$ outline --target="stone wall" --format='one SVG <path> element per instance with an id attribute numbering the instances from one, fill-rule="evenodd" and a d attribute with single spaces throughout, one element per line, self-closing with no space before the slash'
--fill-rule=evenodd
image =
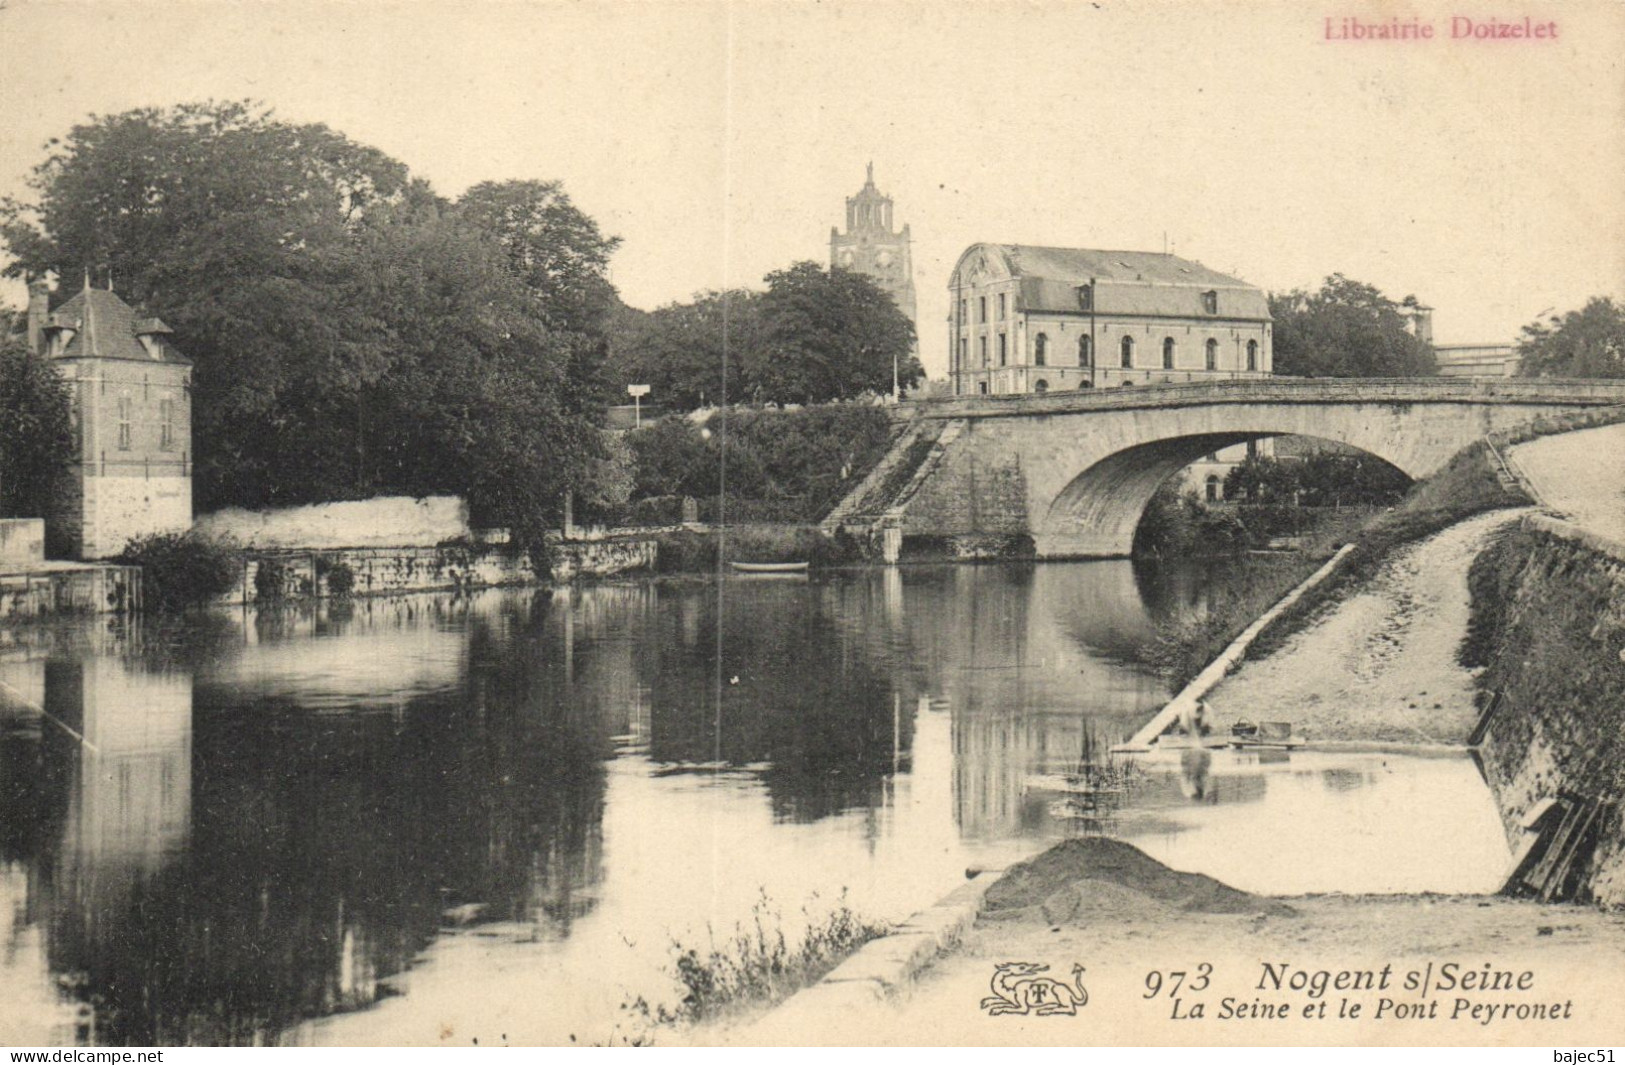
<path id="1" fill-rule="evenodd" d="M 551 572 L 539 579 L 527 555 L 502 549 L 457 545 L 428 547 L 355 548 L 313 551 L 303 550 L 256 553 L 246 561 L 237 587 L 220 599 L 221 604 L 253 603 L 267 596 L 289 599 L 332 597 L 348 585 L 348 595 L 382 595 L 432 591 L 471 591 L 479 588 L 536 584 L 653 570 L 658 546 L 652 537 L 554 542 Z"/>
<path id="2" fill-rule="evenodd" d="M 0 519 L 0 572 L 34 568 L 44 561 L 44 520 L 36 518 L 30 519 Z"/>
<path id="3" fill-rule="evenodd" d="M 139 567 L 104 565 L 59 565 L 28 572 L 0 574 L 0 621 L 41 618 L 62 614 L 84 614 L 135 611 L 140 609 L 142 598 L 142 573 Z"/>
<path id="4" fill-rule="evenodd" d="M 214 537 L 228 537 L 253 548 L 315 550 L 358 548 L 425 547 L 471 536 L 466 504 L 452 495 L 421 498 L 393 497 L 256 511 L 230 508 L 199 516 L 194 527 L 200 533 Z"/>
<path id="5" fill-rule="evenodd" d="M 1484 554 L 1472 569 L 1473 611 L 1468 655 L 1484 668 L 1478 684 L 1496 700 L 1480 754 L 1514 848 L 1523 840 L 1525 816 L 1542 800 L 1576 795 L 1615 803 L 1601 818 L 1597 845 L 1583 879 L 1583 894 L 1610 906 L 1625 906 L 1625 833 L 1620 804 L 1625 801 L 1625 544 L 1586 534 L 1550 518 L 1532 518 Z"/>

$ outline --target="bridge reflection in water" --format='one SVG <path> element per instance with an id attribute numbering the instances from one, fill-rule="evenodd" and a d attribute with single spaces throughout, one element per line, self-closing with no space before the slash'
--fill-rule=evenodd
<path id="1" fill-rule="evenodd" d="M 790 924 L 833 908 L 844 887 L 861 912 L 899 918 L 950 889 L 967 865 L 1002 862 L 1083 827 L 1057 814 L 1042 781 L 1075 765 L 1090 736 L 1109 741 L 1129 732 L 1164 698 L 1160 682 L 1125 660 L 1157 621 L 1200 609 L 1215 574 L 1136 575 L 1127 563 L 892 570 L 810 582 L 730 580 L 723 585 L 719 642 L 717 585 L 656 583 L 354 603 L 304 613 L 214 616 L 183 632 L 109 627 L 105 621 L 29 633 L 0 652 L 0 1003 L 0 1041 L 11 1043 L 434 1042 L 510 1034 L 516 1042 L 606 1038 L 627 995 L 668 996 L 668 944 L 748 920 L 764 889 Z M 1467 882 L 1407 850 L 1455 840 L 1469 878 L 1505 858 L 1498 821 L 1468 761 L 1294 755 L 1289 763 L 1216 761 L 1197 795 L 1184 766 L 1151 764 L 1114 826 L 1161 858 L 1263 890 L 1461 889 Z M 1336 826 L 1339 860 L 1325 860 L 1316 825 Z M 1404 813 L 1403 839 L 1380 821 Z"/>

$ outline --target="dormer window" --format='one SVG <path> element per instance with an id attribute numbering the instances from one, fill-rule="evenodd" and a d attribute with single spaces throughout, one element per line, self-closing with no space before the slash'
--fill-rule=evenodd
<path id="1" fill-rule="evenodd" d="M 1218 307 L 1217 292 L 1213 290 L 1209 290 L 1202 294 L 1202 303 L 1204 312 L 1208 314 L 1218 314 Z"/>
<path id="2" fill-rule="evenodd" d="M 1077 286 L 1077 296 L 1080 309 L 1087 311 L 1092 311 L 1094 303 L 1093 298 L 1093 283 Z"/>

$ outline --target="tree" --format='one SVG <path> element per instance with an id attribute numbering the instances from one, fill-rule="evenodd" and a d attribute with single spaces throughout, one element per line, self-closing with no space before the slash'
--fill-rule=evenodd
<path id="1" fill-rule="evenodd" d="M 77 126 L 32 173 L 35 203 L 0 203 L 0 236 L 14 256 L 8 274 L 114 280 L 126 299 L 159 310 L 194 363 L 195 491 L 200 507 L 291 505 L 396 492 L 466 494 L 477 519 L 515 525 L 528 540 L 560 509 L 565 490 L 584 486 L 605 450 L 593 416 L 604 349 L 599 312 L 614 296 L 602 274 L 613 246 L 554 184 L 530 183 L 479 186 L 455 209 L 390 157 L 318 125 L 293 125 L 250 103 L 141 109 Z"/>
<path id="2" fill-rule="evenodd" d="M 611 254 L 620 244 L 619 238 L 603 236 L 595 221 L 576 208 L 557 181 L 483 182 L 472 187 L 457 201 L 456 210 L 463 220 L 490 236 L 505 254 L 513 272 L 540 304 L 546 324 L 554 331 L 584 334 L 602 334 L 604 317 L 609 313 L 617 297 L 606 277 Z"/>
<path id="3" fill-rule="evenodd" d="M 924 376 L 913 350 L 913 326 L 891 298 L 865 275 L 840 269 L 825 271 L 810 261 L 767 275 L 767 292 L 740 290 L 700 293 L 690 302 L 667 305 L 637 320 L 624 320 L 614 339 L 615 372 L 621 383 L 650 383 L 657 403 L 682 410 L 719 402 L 723 394 L 723 366 L 728 366 L 726 395 L 731 400 L 764 403 L 818 403 L 891 392 L 894 358 L 900 384 L 907 389 Z"/>
<path id="4" fill-rule="evenodd" d="M 1273 458 L 1249 454 L 1244 461 L 1232 468 L 1225 477 L 1224 495 L 1227 500 L 1244 500 L 1249 503 L 1293 503 L 1300 486 L 1297 465 L 1281 462 Z"/>
<path id="5" fill-rule="evenodd" d="M 512 273 L 532 295 L 549 330 L 567 338 L 569 366 L 566 376 L 566 406 L 575 411 L 597 413 L 609 399 L 611 383 L 606 367 L 609 349 L 606 328 L 619 299 L 607 276 L 611 253 L 621 244 L 619 238 L 602 235 L 595 221 L 576 208 L 557 181 L 484 182 L 469 189 L 457 203 L 458 216 L 496 243 L 506 258 Z"/>
<path id="6" fill-rule="evenodd" d="M 1274 369 L 1282 375 L 1333 377 L 1380 377 L 1431 376 L 1437 371 L 1431 346 L 1407 330 L 1402 308 L 1416 306 L 1414 296 L 1395 303 L 1376 288 L 1333 273 L 1314 294 L 1300 290 L 1270 297 L 1269 306 L 1274 322 Z"/>
<path id="7" fill-rule="evenodd" d="M 745 370 L 759 361 L 755 353 L 761 343 L 760 294 L 742 290 L 699 293 L 691 302 L 666 305 L 632 322 L 615 340 L 616 373 L 622 384 L 641 383 L 651 385 L 651 400 L 669 409 L 689 410 L 720 402 L 724 394 L 723 367 L 728 366 L 728 397 L 734 400 L 749 398 Z"/>
<path id="8" fill-rule="evenodd" d="M 886 394 L 892 391 L 894 364 L 900 387 L 912 387 L 924 374 L 912 351 L 914 328 L 890 296 L 862 274 L 837 268 L 826 271 L 813 262 L 802 262 L 767 276 L 768 288 L 760 304 L 762 342 L 745 369 L 749 387 L 757 400 L 780 403 L 815 403 L 855 397 L 864 393 Z"/>
<path id="9" fill-rule="evenodd" d="M 54 512 L 56 496 L 73 455 L 73 439 L 67 386 L 49 360 L 32 354 L 24 343 L 12 335 L 13 314 L 0 311 L 0 517 L 48 517 Z"/>
<path id="10" fill-rule="evenodd" d="M 1606 297 L 1593 297 L 1582 309 L 1525 326 L 1517 346 L 1520 359 L 1517 375 L 1527 377 L 1625 378 L 1625 307 Z"/>

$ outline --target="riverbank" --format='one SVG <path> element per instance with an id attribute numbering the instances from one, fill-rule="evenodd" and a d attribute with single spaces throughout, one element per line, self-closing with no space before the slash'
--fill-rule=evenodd
<path id="1" fill-rule="evenodd" d="M 1088 839 L 1068 841 L 1010 871 L 988 892 L 986 908 L 954 954 L 936 962 L 901 1001 L 876 1001 L 871 1008 L 818 1018 L 819 1027 L 798 1029 L 771 1015 L 740 1036 L 778 1043 L 935 1045 L 1233 1045 L 1317 1043 L 1389 1045 L 1617 1042 L 1620 1032 L 1616 1004 L 1625 987 L 1625 915 L 1480 896 L 1309 896 L 1266 898 L 1237 891 L 1207 877 L 1176 873 L 1121 842 Z M 992 984 L 999 965 L 1013 962 L 1048 964 L 1047 976 L 1072 986 L 1074 963 L 1089 1002 L 1059 1016 L 992 1015 L 985 1005 L 1002 997 Z M 1501 993 L 1446 988 L 1437 981 L 1446 964 L 1477 971 L 1488 961 L 1496 971 L 1532 972 L 1524 991 Z M 1380 973 L 1388 967 L 1388 988 L 1330 989 L 1317 996 L 1308 985 L 1320 970 Z M 1296 991 L 1288 975 L 1277 992 L 1264 969 L 1266 962 L 1301 976 Z M 1427 973 L 1436 990 L 1425 995 L 1402 986 L 1409 973 Z M 1399 1004 L 1424 1014 L 1397 1020 Z M 1346 1005 L 1360 1005 L 1359 1017 L 1337 1016 Z"/>
<path id="2" fill-rule="evenodd" d="M 1378 515 L 1346 541 L 1353 547 L 1332 571 L 1259 633 L 1246 652 L 1247 660 L 1266 659 L 1297 634 L 1368 585 L 1397 550 L 1426 539 L 1477 514 L 1530 504 L 1529 496 L 1497 475 L 1488 447 L 1479 442 L 1461 451 L 1436 475 L 1415 485 L 1400 504 Z M 1231 642 L 1289 590 L 1307 578 L 1342 545 L 1343 539 L 1324 538 L 1313 541 L 1307 550 L 1289 559 L 1280 569 L 1238 593 L 1213 604 L 1199 622 L 1162 629 L 1147 657 L 1164 675 L 1173 691 L 1179 690 L 1215 659 Z"/>
<path id="3" fill-rule="evenodd" d="M 1468 566 L 1494 535 L 1522 512 L 1489 513 L 1463 521 L 1425 540 L 1397 548 L 1353 594 L 1285 640 L 1268 658 L 1249 660 L 1207 695 L 1216 733 L 1226 733 L 1234 721 L 1284 720 L 1312 741 L 1356 741 L 1449 744 L 1465 743 L 1477 718 L 1473 672 L 1458 663 L 1457 651 L 1467 631 L 1469 614 Z"/>
<path id="4" fill-rule="evenodd" d="M 1531 866 L 1516 887 L 1543 896 L 1625 906 L 1625 826 L 1620 817 L 1625 791 L 1625 555 L 1625 546 L 1549 518 L 1537 517 L 1507 531 L 1471 567 L 1472 627 L 1464 659 L 1483 668 L 1477 678 L 1489 714 L 1482 753 L 1486 774 L 1496 794 L 1509 838 L 1530 846 Z M 1547 808 L 1549 817 L 1537 818 L 1537 807 Z"/>

